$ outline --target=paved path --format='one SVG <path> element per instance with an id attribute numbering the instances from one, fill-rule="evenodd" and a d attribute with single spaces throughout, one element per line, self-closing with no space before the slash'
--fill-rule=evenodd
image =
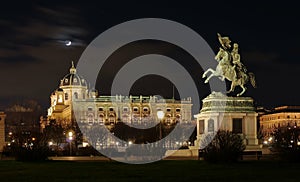
<path id="1" fill-rule="evenodd" d="M 110 161 L 112 160 L 108 158 L 103 156 L 71 156 L 61 156 L 59 157 L 49 157 L 50 160 L 61 161 Z M 197 157 L 166 157 L 168 158 L 164 158 L 163 160 L 197 160 Z M 128 159 L 129 161 L 131 160 L 129 159 Z"/>

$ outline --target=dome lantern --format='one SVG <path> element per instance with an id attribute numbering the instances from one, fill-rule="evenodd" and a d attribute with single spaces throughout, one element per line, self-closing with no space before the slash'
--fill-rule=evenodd
<path id="1" fill-rule="evenodd" d="M 76 74 L 76 67 L 75 69 L 74 64 L 72 60 L 72 67 L 70 69 L 70 74 Z"/>

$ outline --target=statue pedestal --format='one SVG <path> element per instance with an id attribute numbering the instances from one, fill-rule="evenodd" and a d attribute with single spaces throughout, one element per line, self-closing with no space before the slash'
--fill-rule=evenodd
<path id="1" fill-rule="evenodd" d="M 241 135 L 243 139 L 246 146 L 246 150 L 257 150 L 261 148 L 258 144 L 257 133 L 257 114 L 255 110 L 252 98 L 248 97 L 229 97 L 219 92 L 214 92 L 202 100 L 203 104 L 199 114 L 194 116 L 197 120 L 197 139 L 195 142 L 195 147 L 200 148 L 204 147 L 201 139 L 207 134 L 216 132 L 219 130 L 228 130 Z"/>

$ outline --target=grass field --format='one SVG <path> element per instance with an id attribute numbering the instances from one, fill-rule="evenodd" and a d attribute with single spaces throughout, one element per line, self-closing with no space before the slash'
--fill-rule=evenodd
<path id="1" fill-rule="evenodd" d="M 37 162 L 0 161 L 0 181 L 40 181 L 44 182 L 49 181 L 107 181 L 156 181 L 197 181 L 249 181 L 253 182 L 262 181 L 280 181 L 284 182 L 289 181 L 300 181 L 300 164 L 287 163 L 275 161 L 244 161 L 234 164 L 208 164 L 202 161 L 193 160 L 183 161 L 175 161 L 161 161 L 149 164 L 137 165 L 126 164 L 115 162 L 102 161 L 96 162 L 73 162 L 59 161 Z"/>

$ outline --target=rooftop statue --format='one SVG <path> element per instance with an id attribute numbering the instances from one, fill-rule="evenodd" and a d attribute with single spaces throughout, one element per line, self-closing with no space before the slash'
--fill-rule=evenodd
<path id="1" fill-rule="evenodd" d="M 209 83 L 208 82 L 213 76 L 217 77 L 223 81 L 226 79 L 231 82 L 231 87 L 229 91 L 227 93 L 233 92 L 236 86 L 240 86 L 243 90 L 241 92 L 237 94 L 237 96 L 241 96 L 246 90 L 245 84 L 246 84 L 250 81 L 251 85 L 255 88 L 256 87 L 255 78 L 254 74 L 252 72 L 248 72 L 241 60 L 240 54 L 238 52 L 239 48 L 237 43 L 233 43 L 233 47 L 231 50 L 231 40 L 227 37 L 222 37 L 218 32 L 218 39 L 221 45 L 219 49 L 219 51 L 215 57 L 215 60 L 219 62 L 215 70 L 211 68 L 207 69 L 204 73 L 202 77 L 203 78 L 208 77 L 205 81 L 205 83 Z M 207 74 L 210 72 L 211 74 L 207 77 Z"/>

